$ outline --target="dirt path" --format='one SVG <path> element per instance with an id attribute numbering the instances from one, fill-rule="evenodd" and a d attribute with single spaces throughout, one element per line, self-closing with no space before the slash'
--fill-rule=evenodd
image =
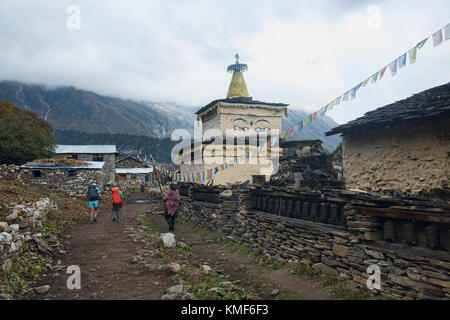
<path id="1" fill-rule="evenodd" d="M 47 295 L 27 296 L 28 299 L 160 299 L 168 284 L 174 281 L 168 274 L 145 272 L 142 264 L 130 262 L 138 252 L 155 249 L 148 246 L 151 244 L 135 238 L 133 232 L 127 234 L 126 230 L 133 230 L 137 225 L 137 213 L 145 211 L 150 213 L 145 215 L 160 232 L 169 232 L 164 217 L 157 212 L 155 203 L 129 203 L 123 207 L 123 218 L 120 224 L 111 222 L 111 209 L 109 205 L 102 207 L 97 219 L 98 224 L 83 223 L 70 228 L 63 236 L 65 254 L 60 267 L 55 267 L 42 278 L 38 285 L 50 284 L 51 289 Z M 177 224 L 175 232 L 176 238 L 191 246 L 194 259 L 209 265 L 226 276 L 227 280 L 242 281 L 249 285 L 261 287 L 261 297 L 272 300 L 271 292 L 277 288 L 289 294 L 284 298 L 299 299 L 327 299 L 331 298 L 325 289 L 320 288 L 310 279 L 293 275 L 285 268 L 275 270 L 258 265 L 247 255 L 229 250 L 222 243 L 203 238 L 188 227 Z M 65 271 L 68 265 L 78 265 L 81 270 L 81 290 L 68 290 L 66 284 L 68 276 Z M 130 199 L 146 198 L 143 194 L 133 194 Z"/>
<path id="2" fill-rule="evenodd" d="M 206 239 L 192 231 L 193 230 L 178 223 L 174 233 L 176 238 L 191 246 L 196 258 L 216 269 L 231 276 L 231 280 L 235 280 L 251 277 L 254 283 L 266 284 L 267 288 L 268 299 L 272 299 L 270 292 L 274 289 L 278 288 L 289 293 L 289 298 L 314 300 L 333 299 L 324 289 L 317 287 L 317 283 L 304 276 L 293 275 L 287 267 L 277 269 L 273 269 L 259 265 L 247 255 L 233 251 L 225 247 L 221 242 L 213 241 Z M 148 216 L 151 222 L 162 232 L 168 232 L 167 224 L 162 216 L 158 214 L 150 214 Z"/>

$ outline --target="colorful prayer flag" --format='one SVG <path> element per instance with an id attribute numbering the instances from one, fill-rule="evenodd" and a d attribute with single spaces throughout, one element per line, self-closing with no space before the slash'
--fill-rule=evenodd
<path id="1" fill-rule="evenodd" d="M 417 47 L 413 47 L 415 48 L 410 49 L 408 53 L 410 64 L 412 64 L 416 62 Z"/>
<path id="2" fill-rule="evenodd" d="M 435 47 L 441 44 L 443 40 L 442 29 L 441 29 L 432 35 L 433 39 L 433 43 L 434 47 Z"/>
<path id="3" fill-rule="evenodd" d="M 334 100 L 328 104 L 325 109 L 326 109 L 324 113 L 324 114 L 329 110 L 333 110 L 334 107 L 336 103 L 336 101 Z"/>
<path id="4" fill-rule="evenodd" d="M 362 87 L 365 87 L 369 81 L 370 79 L 370 77 L 368 78 L 362 82 Z"/>
<path id="5" fill-rule="evenodd" d="M 313 120 L 317 120 L 318 114 L 318 112 L 314 112 L 312 116 L 313 118 Z"/>
<path id="6" fill-rule="evenodd" d="M 429 38 L 427 38 L 423 40 L 416 45 L 417 48 L 420 49 L 424 46 L 428 39 Z"/>
<path id="7" fill-rule="evenodd" d="M 343 99 L 341 100 L 346 101 L 350 100 L 349 99 L 349 96 L 348 98 L 350 91 L 348 91 L 343 95 Z"/>
<path id="8" fill-rule="evenodd" d="M 335 101 L 335 105 L 339 105 L 341 101 L 342 97 L 341 95 L 340 97 L 336 98 Z M 332 110 L 332 108 L 329 109 Z"/>
<path id="9" fill-rule="evenodd" d="M 299 125 L 299 131 L 302 131 L 303 129 L 303 121 L 301 121 Z"/>
<path id="10" fill-rule="evenodd" d="M 383 67 L 379 72 L 380 72 L 379 80 L 381 80 L 387 68 L 387 66 Z"/>
<path id="11" fill-rule="evenodd" d="M 392 76 L 395 76 L 397 72 L 397 60 L 395 60 L 389 64 L 389 68 Z"/>
<path id="12" fill-rule="evenodd" d="M 306 126 L 308 122 L 307 118 L 304 118 L 303 121 L 303 127 L 305 127 Z"/>
<path id="13" fill-rule="evenodd" d="M 371 83 L 376 83 L 377 81 L 377 77 L 378 79 L 379 72 L 377 72 L 373 75 L 372 75 L 371 79 Z"/>
<path id="14" fill-rule="evenodd" d="M 397 59 L 398 64 L 399 68 L 401 68 L 405 67 L 406 63 L 406 53 L 404 54 Z"/>
<path id="15" fill-rule="evenodd" d="M 288 134 L 289 136 L 293 136 L 294 131 L 294 127 L 290 127 L 289 130 Z"/>

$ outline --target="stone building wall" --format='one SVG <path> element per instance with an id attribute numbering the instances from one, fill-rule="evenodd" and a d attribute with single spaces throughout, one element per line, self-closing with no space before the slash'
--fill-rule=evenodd
<path id="1" fill-rule="evenodd" d="M 183 197 L 179 212 L 180 216 L 187 218 L 199 226 L 220 232 L 230 239 L 235 239 L 254 249 L 262 248 L 265 254 L 282 261 L 288 261 L 304 264 L 343 280 L 347 280 L 360 287 L 365 287 L 369 276 L 367 268 L 371 265 L 377 265 L 381 272 L 381 294 L 390 299 L 450 299 L 450 255 L 446 252 L 430 250 L 423 248 L 406 248 L 399 244 L 393 244 L 370 237 L 371 226 L 377 226 L 371 217 L 358 219 L 357 211 L 347 204 L 343 216 L 353 222 L 351 229 L 346 223 L 342 225 L 330 225 L 261 212 L 252 209 L 252 202 L 246 190 L 236 191 L 210 187 L 209 194 L 205 187 L 197 192 L 193 187 L 180 186 L 180 191 Z"/>
<path id="2" fill-rule="evenodd" d="M 68 169 L 40 169 L 22 168 L 18 178 L 21 181 L 27 184 L 34 185 L 44 185 L 56 190 L 64 192 L 71 196 L 78 196 L 85 197 L 85 191 L 89 185 L 96 183 L 102 192 L 104 189 L 104 177 L 101 169 L 76 169 L 77 172 L 75 177 L 68 177 L 67 174 Z M 32 178 L 32 170 L 40 170 L 42 175 L 40 178 Z"/>
<path id="3" fill-rule="evenodd" d="M 388 189 L 398 189 L 409 193 L 416 194 L 423 190 L 441 189 L 449 191 L 450 175 L 449 169 L 450 165 L 450 118 L 443 121 L 430 123 L 418 126 L 367 132 L 360 134 L 343 134 L 343 163 L 346 188 L 366 188 L 376 191 Z"/>
<path id="4" fill-rule="evenodd" d="M 104 174 L 104 179 L 102 179 L 106 182 L 111 181 L 115 181 L 115 171 L 116 155 L 114 154 L 103 154 L 103 161 L 105 162 L 103 170 Z M 89 154 L 75 154 L 78 156 L 78 160 L 83 161 L 93 161 L 93 154 L 91 153 Z M 58 154 L 54 157 L 57 158 L 65 159 L 67 158 L 67 154 Z"/>

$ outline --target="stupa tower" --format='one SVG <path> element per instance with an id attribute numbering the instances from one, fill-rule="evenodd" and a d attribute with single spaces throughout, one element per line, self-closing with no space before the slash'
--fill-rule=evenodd
<path id="1" fill-rule="evenodd" d="M 243 76 L 243 72 L 248 70 L 247 64 L 239 63 L 239 55 L 237 52 L 235 56 L 236 60 L 235 64 L 229 65 L 227 69 L 228 72 L 233 72 L 231 81 L 229 87 L 228 91 L 227 98 L 244 97 L 249 97 L 248 89 L 247 88 L 246 83 Z"/>

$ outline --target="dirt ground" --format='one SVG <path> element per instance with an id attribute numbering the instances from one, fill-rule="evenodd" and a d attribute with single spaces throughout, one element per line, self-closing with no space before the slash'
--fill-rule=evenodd
<path id="1" fill-rule="evenodd" d="M 31 295 L 24 299 L 57 299 L 67 300 L 80 299 L 84 300 L 99 299 L 160 299 L 170 282 L 169 275 L 146 272 L 141 265 L 129 262 L 140 250 L 148 248 L 149 244 L 130 236 L 125 230 L 136 227 L 138 213 L 147 212 L 146 216 L 160 232 L 169 232 L 164 218 L 156 208 L 158 203 L 130 203 L 124 205 L 121 223 L 112 223 L 111 218 L 111 206 L 102 204 L 96 224 L 90 224 L 86 213 L 86 222 L 69 228 L 63 236 L 64 249 L 66 253 L 60 264 L 60 268 L 52 268 L 60 271 L 48 271 L 36 286 L 49 284 L 52 288 L 46 295 Z M 252 279 L 254 284 L 261 287 L 261 298 L 272 299 L 271 293 L 275 288 L 285 292 L 288 299 L 306 299 L 311 300 L 332 299 L 327 290 L 318 286 L 315 282 L 306 276 L 293 275 L 286 267 L 276 270 L 259 265 L 245 254 L 230 250 L 221 242 L 203 238 L 187 226 L 176 224 L 174 235 L 178 241 L 183 241 L 192 248 L 193 259 L 209 265 L 230 280 L 245 279 Z M 76 264 L 81 269 L 81 290 L 68 290 L 66 284 L 68 276 L 65 267 Z M 148 199 L 148 195 L 138 193 L 130 196 L 127 200 Z"/>

